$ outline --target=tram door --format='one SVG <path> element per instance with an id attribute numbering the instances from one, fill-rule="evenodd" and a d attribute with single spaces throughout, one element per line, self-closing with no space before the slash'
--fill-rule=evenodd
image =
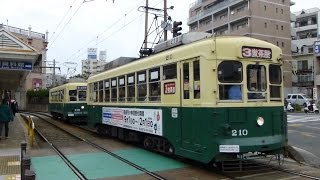
<path id="1" fill-rule="evenodd" d="M 198 138 L 199 138 L 198 133 L 199 129 L 197 121 L 194 113 L 194 109 L 195 103 L 200 101 L 200 67 L 198 59 L 195 58 L 191 60 L 183 61 L 181 65 L 181 95 L 181 127 L 182 147 L 186 149 L 193 150 L 197 150 Z"/>

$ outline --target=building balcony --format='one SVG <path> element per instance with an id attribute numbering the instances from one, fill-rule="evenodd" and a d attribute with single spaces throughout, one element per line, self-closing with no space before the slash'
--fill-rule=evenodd
<path id="1" fill-rule="evenodd" d="M 297 82 L 292 82 L 292 86 L 297 87 L 311 87 L 309 86 L 313 87 L 314 85 L 314 81 L 299 81 Z"/>
<path id="2" fill-rule="evenodd" d="M 197 0 L 189 5 L 189 9 L 195 9 L 201 6 L 202 2 L 202 0 Z"/>
<path id="3" fill-rule="evenodd" d="M 242 18 L 244 17 L 248 17 L 250 16 L 250 12 L 247 8 L 245 10 L 238 12 L 234 12 L 233 14 L 231 10 L 231 13 L 229 17 L 230 19 L 230 22 L 237 21 Z"/>
<path id="4" fill-rule="evenodd" d="M 306 31 L 311 30 L 313 30 L 318 28 L 317 25 L 318 24 L 313 24 L 311 25 L 302 26 L 298 27 L 295 27 L 296 32 Z"/>
<path id="5" fill-rule="evenodd" d="M 222 26 L 228 25 L 228 19 L 226 16 L 225 18 L 219 19 L 214 20 L 212 27 L 213 29 L 218 28 Z"/>
<path id="6" fill-rule="evenodd" d="M 204 11 L 200 12 L 200 13 L 195 15 L 188 18 L 188 25 L 189 25 L 201 19 L 205 16 L 210 15 L 208 14 L 213 14 L 225 9 L 228 7 L 243 1 L 244 0 L 225 0 L 221 2 Z"/>
<path id="7" fill-rule="evenodd" d="M 299 87 L 303 87 L 314 86 L 315 81 L 312 71 L 310 73 L 302 74 L 300 74 L 296 75 L 295 81 L 294 79 L 292 82 L 292 86 Z M 302 71 L 297 71 L 300 72 Z"/>
<path id="8" fill-rule="evenodd" d="M 202 32 L 210 30 L 212 30 L 212 22 L 204 24 L 200 24 L 199 29 L 198 27 L 197 31 Z"/>

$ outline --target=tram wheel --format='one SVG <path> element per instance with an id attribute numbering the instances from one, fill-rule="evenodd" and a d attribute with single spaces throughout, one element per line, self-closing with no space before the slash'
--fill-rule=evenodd
<path id="1" fill-rule="evenodd" d="M 144 147 L 149 149 L 153 149 L 154 148 L 154 144 L 151 138 L 146 138 L 144 141 Z"/>

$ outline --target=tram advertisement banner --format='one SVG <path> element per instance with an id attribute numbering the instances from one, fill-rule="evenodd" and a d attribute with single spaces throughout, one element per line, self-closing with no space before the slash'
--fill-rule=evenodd
<path id="1" fill-rule="evenodd" d="M 162 136 L 162 110 L 160 109 L 146 109 L 124 108 L 117 108 L 103 107 L 102 112 L 102 123 L 123 128 L 134 130 L 146 133 Z"/>

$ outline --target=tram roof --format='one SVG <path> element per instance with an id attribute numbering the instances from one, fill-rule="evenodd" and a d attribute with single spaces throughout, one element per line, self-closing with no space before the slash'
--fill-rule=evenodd
<path id="1" fill-rule="evenodd" d="M 58 90 L 61 89 L 65 89 L 66 87 L 70 87 L 83 86 L 87 86 L 87 83 L 85 82 L 73 82 L 69 83 L 63 84 L 62 85 L 51 88 L 50 91 Z"/>
<path id="2" fill-rule="evenodd" d="M 188 33 L 182 35 L 175 40 L 169 40 L 160 44 L 160 47 L 155 48 L 157 53 L 150 55 L 150 56 L 138 59 L 118 67 L 94 75 L 89 77 L 87 81 L 89 83 L 103 78 L 105 73 L 112 73 L 119 70 L 131 71 L 126 73 L 129 73 L 139 71 L 139 69 L 133 69 L 133 67 L 145 68 L 149 65 L 146 64 L 157 66 L 154 62 L 159 62 L 159 59 L 163 59 L 167 55 L 175 51 L 181 55 L 176 57 L 178 62 L 180 58 L 181 59 L 186 59 L 194 57 L 194 55 L 203 56 L 203 52 L 206 51 L 209 55 L 209 52 L 213 51 L 217 53 L 220 59 L 229 59 L 237 53 L 237 58 L 241 59 L 241 46 L 248 46 L 264 48 L 268 48 L 272 49 L 273 56 L 271 60 L 275 62 L 279 62 L 282 53 L 281 48 L 268 42 L 250 37 L 244 36 L 214 36 L 208 33 L 199 33 L 199 36 L 195 35 L 198 33 Z M 177 42 L 177 45 L 172 45 L 172 42 Z M 165 45 L 171 46 L 166 48 Z M 209 47 L 208 44 L 212 44 Z"/>

